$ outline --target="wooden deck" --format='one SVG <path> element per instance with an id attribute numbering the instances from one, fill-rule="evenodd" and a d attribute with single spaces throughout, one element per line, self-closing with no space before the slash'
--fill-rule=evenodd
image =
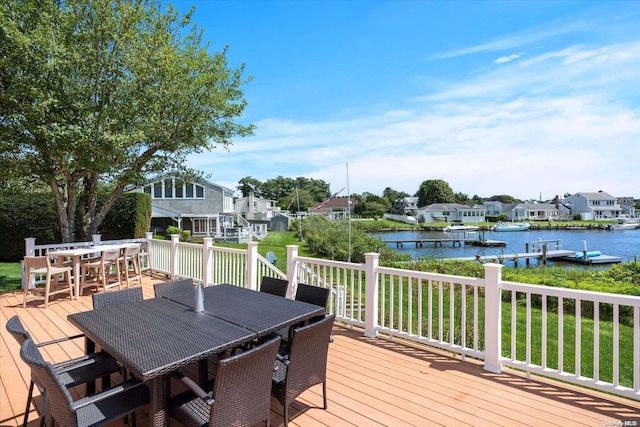
<path id="1" fill-rule="evenodd" d="M 327 411 L 316 408 L 322 403 L 321 386 L 316 386 L 303 394 L 293 406 L 291 426 L 429 426 L 433 425 L 506 426 L 546 425 L 585 426 L 617 425 L 640 426 L 640 403 L 544 379 L 527 380 L 522 373 L 511 371 L 495 374 L 485 371 L 480 363 L 468 360 L 463 362 L 457 357 L 425 347 L 380 337 L 376 339 L 365 338 L 360 332 L 335 325 L 333 335 L 334 341 L 330 346 L 328 373 L 328 407 Z M 17 313 L 38 342 L 73 334 L 78 331 L 65 320 L 68 314 L 92 309 L 91 296 L 84 296 L 78 301 L 71 301 L 63 295 L 45 310 L 37 300 L 23 309 L 21 292 L 0 294 L 0 427 L 13 427 L 21 424 L 30 380 L 29 368 L 20 360 L 17 344 L 4 327 L 8 318 Z M 55 361 L 77 356 L 83 352 L 83 342 L 54 346 L 46 351 L 48 358 Z M 281 406 L 273 399 L 271 423 L 275 426 L 283 425 Z M 145 299 L 153 297 L 152 281 L 146 276 L 144 286 Z M 147 425 L 148 418 L 143 411 L 138 418 L 138 425 Z M 36 426 L 37 415 L 33 410 L 30 415 L 30 427 Z"/>

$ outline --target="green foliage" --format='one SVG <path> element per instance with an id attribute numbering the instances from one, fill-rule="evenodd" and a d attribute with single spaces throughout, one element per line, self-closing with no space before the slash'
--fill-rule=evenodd
<path id="1" fill-rule="evenodd" d="M 456 202 L 455 196 L 452 189 L 447 182 L 441 179 L 434 179 L 428 180 L 422 182 L 416 194 L 418 198 L 418 206 L 422 207 L 437 203 L 452 203 Z"/>
<path id="2" fill-rule="evenodd" d="M 226 51 L 211 54 L 202 39 L 202 32 L 190 21 L 191 13 L 181 17 L 174 8 L 155 1 L 48 0 L 36 1 L 7 0 L 0 4 L 0 179 L 28 178 L 41 181 L 53 191 L 60 232 L 64 242 L 72 242 L 78 229 L 85 239 L 95 232 L 114 202 L 128 184 L 139 184 L 151 175 L 185 170 L 185 160 L 189 154 L 232 144 L 233 137 L 250 135 L 254 126 L 237 124 L 233 120 L 242 116 L 246 103 L 241 89 L 246 82 L 242 75 L 244 68 L 232 69 L 227 66 Z M 96 194 L 100 182 L 110 184 L 109 195 L 98 210 Z"/>
<path id="3" fill-rule="evenodd" d="M 282 209 L 286 209 L 290 205 L 290 209 L 304 211 L 330 196 L 330 186 L 324 180 L 305 178 L 306 177 L 288 178 L 280 176 L 263 182 L 248 176 L 240 179 L 237 189 L 241 191 L 244 197 L 248 196 L 249 192 L 253 191 L 256 196 L 270 200 L 276 200 L 278 204 Z"/>
<path id="4" fill-rule="evenodd" d="M 363 231 L 368 233 L 372 233 L 382 231 L 405 230 L 409 230 L 416 229 L 416 227 L 410 224 L 390 220 L 386 219 L 380 219 L 373 221 L 369 220 L 365 221 L 355 220 L 352 221 L 352 228 Z"/>
<path id="5" fill-rule="evenodd" d="M 408 260 L 411 256 L 401 255 L 387 246 L 381 239 L 372 237 L 362 231 L 352 227 L 349 245 L 349 221 L 332 221 L 321 215 L 312 215 L 302 221 L 302 235 L 307 244 L 310 253 L 318 256 L 336 260 L 360 263 L 365 261 L 365 252 L 376 252 L 380 253 L 381 262 L 404 260 Z"/>
<path id="6" fill-rule="evenodd" d="M 171 235 L 179 235 L 179 242 L 192 242 L 196 241 L 201 243 L 201 239 L 195 239 L 191 234 L 191 230 L 183 230 L 175 226 L 168 226 L 166 232 L 166 238 L 169 239 Z"/>
<path id="7" fill-rule="evenodd" d="M 25 253 L 25 238 L 34 237 L 39 244 L 56 243 L 60 241 L 52 195 L 46 191 L 37 193 L 11 194 L 0 194 L 0 221 L 4 226 L 0 256 L 0 261 L 16 261 L 22 259 Z"/>
<path id="8" fill-rule="evenodd" d="M 0 293 L 17 289 L 21 288 L 21 281 L 22 267 L 20 263 L 16 262 L 12 263 L 0 263 Z"/>
<path id="9" fill-rule="evenodd" d="M 363 218 L 379 218 L 391 210 L 391 203 L 386 198 L 369 193 L 365 193 L 360 197 L 358 198 L 358 202 L 353 210 L 355 214 Z"/>
<path id="10" fill-rule="evenodd" d="M 145 193 L 125 193 L 118 198 L 102 222 L 100 229 L 103 240 L 113 240 L 127 238 L 141 238 L 145 236 L 145 232 L 150 229 L 151 217 L 151 196 Z"/>

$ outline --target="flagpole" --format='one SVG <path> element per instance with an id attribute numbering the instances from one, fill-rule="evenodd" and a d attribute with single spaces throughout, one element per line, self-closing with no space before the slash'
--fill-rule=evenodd
<path id="1" fill-rule="evenodd" d="M 349 186 L 349 182 L 348 161 L 346 164 L 346 178 L 347 200 L 347 212 L 348 218 L 347 216 L 348 224 L 348 262 L 351 262 L 351 203 Z"/>

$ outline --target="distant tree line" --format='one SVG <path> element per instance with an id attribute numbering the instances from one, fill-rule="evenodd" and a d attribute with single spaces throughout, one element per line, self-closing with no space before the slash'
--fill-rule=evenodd
<path id="1" fill-rule="evenodd" d="M 280 176 L 264 181 L 248 176 L 239 180 L 237 188 L 245 198 L 251 193 L 258 197 L 270 200 L 275 200 L 281 209 L 293 211 L 306 211 L 310 208 L 317 205 L 331 196 L 329 184 L 322 180 L 302 177 L 292 178 L 287 178 Z M 418 189 L 413 195 L 418 198 L 418 206 L 421 207 L 436 203 L 456 203 L 468 205 L 482 204 L 486 201 L 499 201 L 503 203 L 515 203 L 520 200 L 508 195 L 497 195 L 487 198 L 483 198 L 477 195 L 469 196 L 460 192 L 454 192 L 448 183 L 441 179 L 430 179 L 422 182 Z M 412 195 L 408 192 L 398 191 L 386 186 L 381 196 L 366 191 L 361 194 L 351 194 L 351 198 L 356 198 L 358 202 L 354 208 L 353 214 L 363 218 L 374 218 L 381 217 L 386 213 L 405 214 L 403 199 Z"/>

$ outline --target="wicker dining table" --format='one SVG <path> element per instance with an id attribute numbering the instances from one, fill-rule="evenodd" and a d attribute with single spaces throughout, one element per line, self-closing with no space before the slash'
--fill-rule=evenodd
<path id="1" fill-rule="evenodd" d="M 168 420 L 167 407 L 170 373 L 178 368 L 199 362 L 202 367 L 208 357 L 241 346 L 269 333 L 316 316 L 325 310 L 321 307 L 229 285 L 218 285 L 205 288 L 204 312 L 194 312 L 194 292 L 173 293 L 169 298 L 153 298 L 69 315 L 68 320 L 86 335 L 86 352 L 95 351 L 95 344 L 100 346 L 117 360 L 134 376 L 146 382 L 151 392 L 150 413 L 150 426 L 166 426 Z"/>

